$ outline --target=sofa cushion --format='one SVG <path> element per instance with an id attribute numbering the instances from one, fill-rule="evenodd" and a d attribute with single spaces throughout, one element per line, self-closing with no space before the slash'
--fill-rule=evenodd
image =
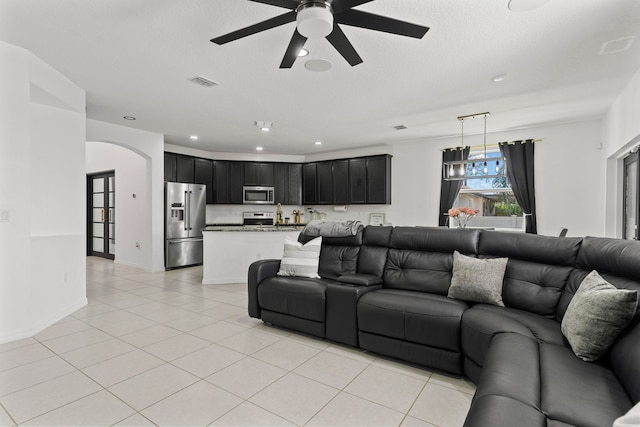
<path id="1" fill-rule="evenodd" d="M 501 407 L 495 402 L 479 403 L 491 396 L 500 396 L 521 402 L 526 406 L 521 409 L 524 417 L 531 412 L 529 408 L 537 410 L 556 423 L 588 427 L 610 426 L 617 417 L 629 410 L 632 404 L 623 387 L 611 370 L 601 364 L 584 362 L 574 356 L 570 348 L 552 344 L 540 343 L 536 340 L 513 333 L 504 333 L 496 336 L 493 340 L 485 361 L 476 392 L 475 398 L 480 406 L 489 405 L 483 409 L 488 412 L 499 411 Z M 475 400 L 468 418 L 474 418 L 474 409 L 476 405 Z M 498 422 L 498 426 L 505 424 Z"/>
<path id="2" fill-rule="evenodd" d="M 506 306 L 527 311 L 551 318 L 555 317 L 557 306 L 573 267 L 551 265 L 510 258 L 506 269 L 502 294 L 503 301 Z"/>
<path id="3" fill-rule="evenodd" d="M 322 241 L 322 237 L 318 237 L 304 244 L 290 239 L 285 239 L 283 255 L 278 273 L 279 276 L 290 276 L 314 278 L 319 278 L 318 271 L 319 258 Z"/>
<path id="4" fill-rule="evenodd" d="M 357 306 L 359 330 L 375 334 L 448 350 L 460 351 L 460 322 L 463 312 L 469 307 L 466 303 L 441 296 L 425 293 L 409 291 L 384 289 L 363 295 L 358 302 Z"/>
<path id="5" fill-rule="evenodd" d="M 586 276 L 570 303 L 562 321 L 562 331 L 577 356 L 586 361 L 595 361 L 601 357 L 633 317 L 636 312 L 638 304 L 638 292 L 634 290 L 620 290 L 606 281 L 595 270 Z"/>
<path id="6" fill-rule="evenodd" d="M 271 311 L 301 318 L 320 322 L 324 322 L 325 318 L 325 310 L 326 290 L 328 283 L 335 283 L 329 280 L 294 277 L 274 277 L 263 280 L 258 287 L 258 300 L 261 308 Z"/>
<path id="7" fill-rule="evenodd" d="M 453 268 L 451 282 L 448 292 L 448 297 L 467 301 L 491 304 L 499 306 L 504 306 L 502 299 L 502 291 L 504 276 L 508 258 L 479 259 L 462 255 L 458 251 L 454 251 L 453 260 Z"/>
<path id="8" fill-rule="evenodd" d="M 515 233 L 507 233 L 495 231 L 483 231 L 480 236 L 478 250 L 478 254 L 496 257 L 507 257 L 511 259 L 520 259 L 541 264 L 571 266 L 575 264 L 582 240 L 578 238 L 561 238 L 531 234 Z"/>
<path id="9" fill-rule="evenodd" d="M 335 280 L 340 276 L 345 275 L 350 275 L 356 273 L 358 258 L 360 247 L 323 245 L 320 255 L 319 270 L 318 270 L 320 277 Z"/>
<path id="10" fill-rule="evenodd" d="M 463 351 L 466 357 L 471 359 L 478 366 L 483 367 L 485 357 L 494 336 L 503 333 L 515 333 L 537 341 L 559 345 L 564 345 L 564 338 L 560 330 L 560 323 L 556 321 L 526 311 L 483 304 L 478 304 L 465 311 L 462 318 L 461 334 Z"/>
<path id="11" fill-rule="evenodd" d="M 540 344 L 540 359 L 542 408 L 550 419 L 558 420 L 573 425 L 591 427 L 611 426 L 615 419 L 629 410 L 633 404 L 620 381 L 613 372 L 608 365 L 599 362 L 593 363 L 585 362 L 577 358 L 568 347 L 545 344 Z"/>
<path id="12" fill-rule="evenodd" d="M 424 292 L 446 296 L 450 285 L 453 262 L 453 257 L 451 253 L 432 253 L 410 250 L 389 249 L 383 278 L 384 288 Z"/>

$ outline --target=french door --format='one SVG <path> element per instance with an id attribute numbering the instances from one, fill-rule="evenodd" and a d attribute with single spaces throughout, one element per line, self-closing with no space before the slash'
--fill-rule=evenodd
<path id="1" fill-rule="evenodd" d="M 102 173 L 87 175 L 87 189 L 88 193 L 87 202 L 88 218 L 87 241 L 87 254 L 112 259 L 115 257 L 115 171 L 111 171 Z"/>
<path id="2" fill-rule="evenodd" d="M 639 154 L 636 152 L 631 154 L 624 159 L 623 205 L 624 209 L 623 218 L 623 239 L 639 240 L 639 227 L 638 229 L 640 206 L 640 185 L 639 162 Z"/>

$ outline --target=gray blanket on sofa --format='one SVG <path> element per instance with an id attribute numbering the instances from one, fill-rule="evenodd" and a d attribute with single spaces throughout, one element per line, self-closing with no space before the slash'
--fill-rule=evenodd
<path id="1" fill-rule="evenodd" d="M 308 223 L 302 231 L 302 234 L 310 236 L 337 237 L 352 236 L 357 234 L 360 229 L 364 227 L 363 222 L 357 220 L 329 221 L 313 220 Z"/>

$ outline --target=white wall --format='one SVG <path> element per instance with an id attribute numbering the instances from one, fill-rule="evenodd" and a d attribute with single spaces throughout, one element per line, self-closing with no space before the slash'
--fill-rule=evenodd
<path id="1" fill-rule="evenodd" d="M 151 214 L 151 207 L 147 182 L 147 159 L 128 149 L 113 144 L 97 142 L 86 142 L 86 170 L 87 174 L 102 172 L 111 170 L 115 171 L 115 258 L 114 262 L 144 269 L 150 269 L 151 263 L 151 229 L 148 225 Z"/>
<path id="2" fill-rule="evenodd" d="M 635 147 L 640 144 L 640 69 L 613 103 L 604 118 L 603 135 L 607 159 L 606 164 L 606 235 L 613 237 L 622 237 L 623 199 L 622 195 L 623 189 L 623 158 Z"/>
<path id="3" fill-rule="evenodd" d="M 24 49 L 0 41 L 0 177 L 0 210 L 8 213 L 8 221 L 0 223 L 0 343 L 30 336 L 86 304 L 85 219 L 84 137 L 85 133 L 85 92 L 69 80 Z"/>
<path id="4" fill-rule="evenodd" d="M 603 149 L 598 148 L 601 141 L 601 120 L 593 120 L 582 122 L 533 128 L 508 132 L 487 134 L 487 144 L 524 139 L 543 139 L 535 146 L 536 182 L 536 198 L 539 234 L 556 235 L 561 227 L 568 227 L 570 235 L 577 236 L 591 235 L 602 236 L 604 232 L 604 180 L 605 174 Z M 393 203 L 388 209 L 387 220 L 395 225 L 415 225 L 436 226 L 439 213 L 439 207 L 442 149 L 460 145 L 460 138 L 451 138 L 394 145 L 392 172 L 392 191 Z M 482 135 L 465 137 L 465 145 L 482 145 Z"/>
<path id="5" fill-rule="evenodd" d="M 129 221 L 117 219 L 116 228 L 122 227 L 126 230 L 132 230 L 138 225 L 142 226 L 140 233 L 145 239 L 139 251 L 121 259 L 116 255 L 116 261 L 126 263 L 130 262 L 134 265 L 139 262 L 141 267 L 148 271 L 164 271 L 164 135 L 88 119 L 87 124 L 86 141 L 110 143 L 135 152 L 145 160 L 144 173 L 144 181 L 134 184 L 130 182 L 131 188 L 144 188 L 145 201 L 131 202 L 129 206 L 142 206 L 145 214 L 141 215 L 142 219 Z M 115 169 L 115 164 L 121 162 L 125 164 L 130 162 L 128 154 L 121 159 L 116 151 L 112 151 L 114 166 L 106 169 Z M 124 256 L 131 248 L 131 241 L 124 240 L 123 244 Z M 116 185 L 122 181 L 116 175 Z M 134 191 L 127 191 L 130 198 Z M 127 196 L 127 193 L 121 194 Z"/>

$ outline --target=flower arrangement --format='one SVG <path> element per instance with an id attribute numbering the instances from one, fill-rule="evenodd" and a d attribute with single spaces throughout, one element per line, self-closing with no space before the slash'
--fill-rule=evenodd
<path id="1" fill-rule="evenodd" d="M 458 228 L 466 228 L 468 221 L 480 212 L 478 209 L 473 209 L 466 207 L 458 208 L 449 209 L 447 215 L 456 222 Z"/>

